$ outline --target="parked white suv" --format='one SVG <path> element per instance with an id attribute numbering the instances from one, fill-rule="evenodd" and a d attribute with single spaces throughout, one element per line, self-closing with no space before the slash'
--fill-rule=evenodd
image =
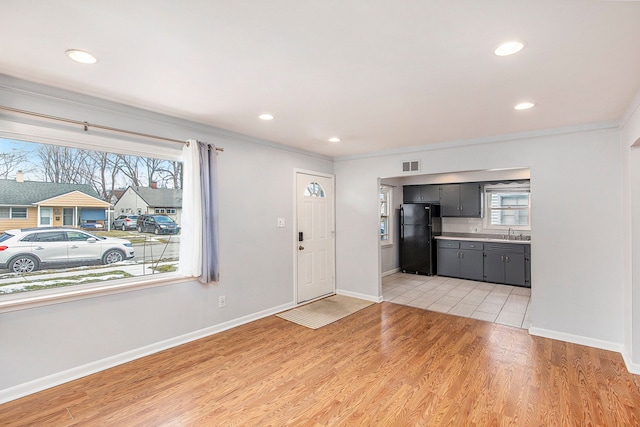
<path id="1" fill-rule="evenodd" d="M 42 268 L 72 265 L 83 265 L 91 263 L 113 264 L 134 257 L 134 249 L 130 241 L 125 239 L 97 236 L 82 230 L 70 228 L 47 227 L 9 230 L 0 235 L 0 269 L 8 269 L 12 272 L 19 273 L 27 273 Z"/>

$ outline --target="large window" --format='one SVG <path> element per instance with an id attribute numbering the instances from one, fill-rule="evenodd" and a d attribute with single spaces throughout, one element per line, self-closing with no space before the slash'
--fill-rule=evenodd
<path id="1" fill-rule="evenodd" d="M 528 184 L 515 183 L 513 184 L 491 185 L 485 186 L 486 200 L 486 207 L 485 226 L 488 228 L 501 229 L 499 228 L 507 229 L 530 230 L 530 208 L 531 204 L 530 193 Z"/>
<path id="2" fill-rule="evenodd" d="M 379 198 L 380 214 L 380 240 L 383 245 L 392 243 L 391 224 L 392 202 L 392 187 L 383 184 L 380 188 Z"/>
<path id="3" fill-rule="evenodd" d="M 171 207 L 161 213 L 179 217 L 181 211 L 182 163 L 174 158 L 170 160 L 83 149 L 73 145 L 65 146 L 27 142 L 0 138 L 0 204 L 5 206 L 0 208 L 0 296 L 52 288 L 62 288 L 94 282 L 114 281 L 127 278 L 168 273 L 177 270 L 179 259 L 180 234 L 166 234 L 150 229 L 139 232 L 135 224 L 115 229 L 111 226 L 116 217 L 113 209 L 135 212 L 140 210 L 137 199 L 128 194 L 128 189 L 145 190 Z M 56 231 L 22 232 L 16 229 L 54 227 Z"/>

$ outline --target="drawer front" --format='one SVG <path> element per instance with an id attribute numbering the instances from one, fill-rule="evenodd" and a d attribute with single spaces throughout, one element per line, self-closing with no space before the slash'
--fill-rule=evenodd
<path id="1" fill-rule="evenodd" d="M 477 250 L 483 250 L 484 246 L 485 245 L 481 242 L 471 241 L 461 241 L 460 244 L 460 249 Z"/>
<path id="2" fill-rule="evenodd" d="M 453 248 L 457 249 L 460 248 L 460 242 L 458 241 L 448 240 L 444 240 L 438 239 L 438 247 L 441 248 Z"/>
<path id="3" fill-rule="evenodd" d="M 489 251 L 498 251 L 514 253 L 525 253 L 525 246 L 529 246 L 524 244 L 494 243 L 484 243 L 484 250 Z"/>

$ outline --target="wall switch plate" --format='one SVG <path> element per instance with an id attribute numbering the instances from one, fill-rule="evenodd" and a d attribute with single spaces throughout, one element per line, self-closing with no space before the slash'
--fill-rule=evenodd
<path id="1" fill-rule="evenodd" d="M 219 296 L 219 308 L 222 308 L 226 306 L 226 297 L 224 296 Z"/>
<path id="2" fill-rule="evenodd" d="M 277 218 L 277 227 L 280 228 L 284 228 L 285 226 L 285 218 Z"/>

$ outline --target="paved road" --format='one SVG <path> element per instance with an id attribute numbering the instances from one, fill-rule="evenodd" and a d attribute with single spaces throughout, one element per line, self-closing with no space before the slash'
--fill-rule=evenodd
<path id="1" fill-rule="evenodd" d="M 165 259 L 175 259 L 179 258 L 179 237 L 175 236 L 171 236 L 171 241 L 165 244 L 165 243 L 155 241 L 148 241 L 144 243 L 138 243 L 134 244 L 135 252 L 134 260 L 140 262 L 144 260 L 148 262 L 152 260 Z"/>

